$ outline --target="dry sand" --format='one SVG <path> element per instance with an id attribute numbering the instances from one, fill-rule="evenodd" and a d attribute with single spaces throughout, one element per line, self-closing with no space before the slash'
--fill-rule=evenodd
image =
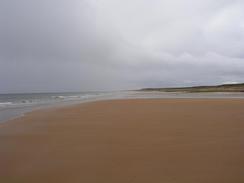
<path id="1" fill-rule="evenodd" d="M 0 125 L 0 183 L 6 183 L 244 183 L 244 100 L 236 99 L 211 99 L 207 100 L 199 99 L 136 99 L 134 100 L 119 100 L 94 102 L 70 107 L 33 112 L 22 118 L 5 123 Z"/>

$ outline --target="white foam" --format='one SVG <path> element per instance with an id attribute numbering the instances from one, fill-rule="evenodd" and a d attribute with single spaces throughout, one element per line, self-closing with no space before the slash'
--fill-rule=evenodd
<path id="1" fill-rule="evenodd" d="M 52 98 L 57 99 L 65 99 L 65 96 L 52 96 Z"/>
<path id="2" fill-rule="evenodd" d="M 10 105 L 14 104 L 11 102 L 0 102 L 0 106 L 4 107 Z"/>

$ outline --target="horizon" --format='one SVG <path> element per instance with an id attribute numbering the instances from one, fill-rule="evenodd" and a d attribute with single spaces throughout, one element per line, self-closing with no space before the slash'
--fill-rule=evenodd
<path id="1" fill-rule="evenodd" d="M 44 91 L 34 92 L 16 93 L 0 93 L 0 95 L 4 95 L 27 94 L 47 94 L 70 93 L 79 93 L 100 92 L 117 92 L 132 91 L 136 91 L 146 89 L 175 89 L 186 88 L 203 87 L 212 87 L 230 85 L 243 85 L 244 83 L 244 82 L 242 83 L 226 83 L 214 85 L 199 85 L 185 86 L 173 87 L 175 86 L 169 87 L 163 87 L 143 88 L 132 89 L 122 90 L 104 90 L 82 91 Z"/>

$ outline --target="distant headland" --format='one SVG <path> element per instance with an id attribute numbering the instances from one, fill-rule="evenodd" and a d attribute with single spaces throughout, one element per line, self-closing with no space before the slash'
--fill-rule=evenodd
<path id="1" fill-rule="evenodd" d="M 171 92 L 244 92 L 244 83 L 239 83 L 237 84 L 226 84 L 211 86 L 201 86 L 183 87 L 165 88 L 143 88 L 138 91 L 154 91 Z"/>

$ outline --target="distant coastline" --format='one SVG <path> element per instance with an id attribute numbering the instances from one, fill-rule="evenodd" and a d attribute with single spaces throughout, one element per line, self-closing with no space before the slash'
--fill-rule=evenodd
<path id="1" fill-rule="evenodd" d="M 238 84 L 227 84 L 211 86 L 200 86 L 184 87 L 166 88 L 143 88 L 138 91 L 154 91 L 171 92 L 244 92 L 244 83 L 240 83 Z"/>

